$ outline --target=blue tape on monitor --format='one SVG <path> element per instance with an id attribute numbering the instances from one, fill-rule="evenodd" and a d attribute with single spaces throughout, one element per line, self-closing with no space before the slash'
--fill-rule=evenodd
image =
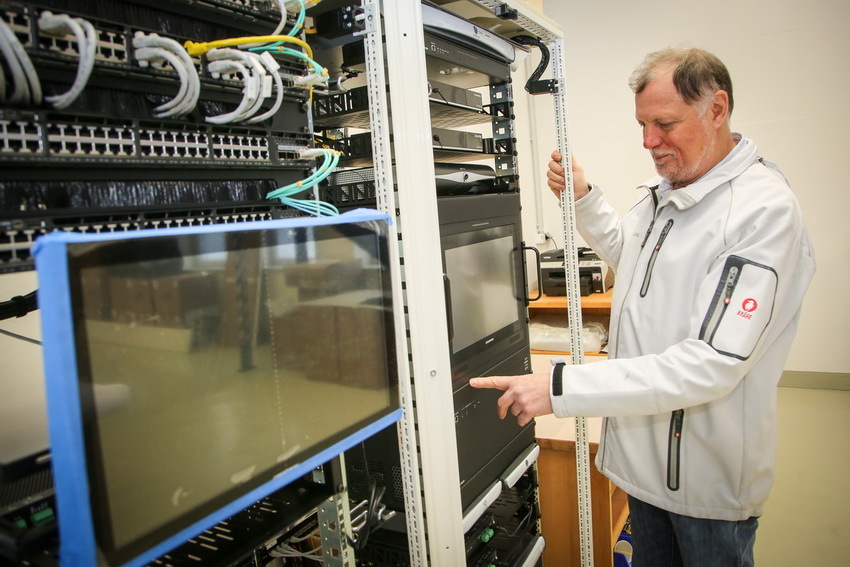
<path id="1" fill-rule="evenodd" d="M 38 277 L 49 424 L 61 543 L 60 565 L 144 565 L 197 534 L 290 483 L 399 419 L 398 381 L 387 239 L 390 217 L 374 210 L 358 210 L 338 217 L 304 218 L 94 235 L 55 233 L 38 240 L 34 249 Z"/>

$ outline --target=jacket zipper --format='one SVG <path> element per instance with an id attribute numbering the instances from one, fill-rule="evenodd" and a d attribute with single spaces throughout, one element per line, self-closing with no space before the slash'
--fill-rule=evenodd
<path id="1" fill-rule="evenodd" d="M 648 291 L 655 262 L 662 246 L 674 222 L 672 218 L 665 223 L 658 240 L 652 252 L 648 262 L 647 268 L 640 291 L 640 296 L 644 298 Z M 653 228 L 650 225 L 650 230 Z"/>
<path id="2" fill-rule="evenodd" d="M 657 215 L 658 199 L 657 190 L 657 186 L 655 187 L 649 188 L 649 193 L 653 201 L 653 217 L 643 239 L 640 244 L 640 248 L 643 249 L 651 233 L 654 226 Z"/>
<path id="3" fill-rule="evenodd" d="M 714 309 L 708 322 L 700 338 L 706 342 L 711 343 L 713 336 L 722 317 L 729 304 L 737 282 L 737 278 L 740 270 L 738 266 L 731 266 L 728 270 L 721 294 L 721 296 L 714 306 Z"/>
<path id="4" fill-rule="evenodd" d="M 643 239 L 640 244 L 640 248 L 643 249 L 651 233 L 655 223 L 654 217 L 649 226 Z"/>
<path id="5" fill-rule="evenodd" d="M 671 417 L 669 433 L 668 452 L 667 481 L 668 488 L 672 491 L 677 491 L 680 486 L 680 461 L 681 439 L 684 415 L 684 409 L 674 410 Z"/>

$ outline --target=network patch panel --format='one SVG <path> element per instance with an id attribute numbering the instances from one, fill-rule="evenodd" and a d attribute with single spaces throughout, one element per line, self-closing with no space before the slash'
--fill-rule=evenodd
<path id="1" fill-rule="evenodd" d="M 102 233 L 121 232 L 144 229 L 154 229 L 269 220 L 294 216 L 297 212 L 283 206 L 269 203 L 249 205 L 208 207 L 201 209 L 182 209 L 139 211 L 106 215 L 96 213 L 67 216 L 45 216 L 35 219 L 16 219 L 12 221 L 0 220 L 0 273 L 8 273 L 33 269 L 31 249 L 37 238 L 55 230 L 62 230 L 89 233 Z"/>
<path id="2" fill-rule="evenodd" d="M 39 161 L 48 158 L 59 160 L 82 158 L 115 161 L 126 160 L 131 166 L 135 161 L 174 159 L 199 162 L 208 166 L 229 165 L 234 161 L 263 165 L 304 167 L 305 162 L 298 157 L 299 151 L 310 147 L 313 138 L 309 135 L 246 130 L 231 128 L 224 130 L 176 127 L 172 124 L 146 125 L 135 122 L 104 119 L 90 120 L 73 119 L 66 121 L 59 118 L 46 123 L 41 122 L 42 115 L 4 119 L 0 110 L 0 159 Z"/>
<path id="3" fill-rule="evenodd" d="M 275 52 L 245 58 L 244 51 L 235 53 L 243 62 L 220 64 L 203 51 L 190 53 L 186 42 L 200 43 L 237 37 L 267 35 L 283 23 L 279 2 L 256 0 L 81 0 L 73 3 L 59 0 L 1 0 L 0 23 L 9 30 L 29 58 L 43 96 L 16 97 L 12 80 L 0 105 L 0 273 L 33 268 L 29 249 L 36 238 L 49 230 L 109 231 L 261 218 L 304 214 L 265 196 L 308 177 L 316 166 L 316 156 L 304 157 L 314 146 L 310 87 L 301 83 L 311 72 L 303 58 Z M 61 106 L 54 101 L 72 89 L 85 65 L 91 66 L 84 87 Z M 248 210 L 248 214 L 225 212 Z"/>

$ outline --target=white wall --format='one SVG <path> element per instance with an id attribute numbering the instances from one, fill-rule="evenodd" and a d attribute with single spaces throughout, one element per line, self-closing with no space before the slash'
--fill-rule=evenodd
<path id="1" fill-rule="evenodd" d="M 655 173 L 641 142 L 640 132 L 633 115 L 633 95 L 626 84 L 629 74 L 646 53 L 669 46 L 692 45 L 713 51 L 726 63 L 732 75 L 735 99 L 732 127 L 756 141 L 764 158 L 779 163 L 802 205 L 818 258 L 818 270 L 804 305 L 801 325 L 786 366 L 788 370 L 850 374 L 850 183 L 844 170 L 850 125 L 847 101 L 850 85 L 850 3 L 846 0 L 774 1 L 756 0 L 701 2 L 650 0 L 638 3 L 628 0 L 572 1 L 544 0 L 544 13 L 564 26 L 571 149 L 619 212 L 625 212 L 636 196 L 633 187 Z M 776 483 L 765 510 L 756 544 L 757 565 L 836 565 L 845 563 L 846 547 L 842 536 L 848 501 L 843 485 L 850 463 L 843 435 L 850 398 L 845 391 L 780 389 L 779 441 Z M 544 101 L 534 101 L 539 108 L 536 165 L 545 168 L 545 155 L 555 143 L 554 129 Z M 544 204 L 543 227 L 559 239 L 560 212 L 553 198 Z M 527 239 L 534 238 L 533 202 L 525 206 Z"/>
<path id="2" fill-rule="evenodd" d="M 713 51 L 725 62 L 733 78 L 735 101 L 732 128 L 755 140 L 763 157 L 780 164 L 800 201 L 817 251 L 818 270 L 805 302 L 800 329 L 786 368 L 790 370 L 848 373 L 850 369 L 850 283 L 850 189 L 844 163 L 850 119 L 846 101 L 850 90 L 850 3 L 845 0 L 775 1 L 758 0 L 699 2 L 648 0 L 639 3 L 628 0 L 575 1 L 543 0 L 544 13 L 564 27 L 571 148 L 593 182 L 599 185 L 616 208 L 624 213 L 636 197 L 634 187 L 655 173 L 651 161 L 641 145 L 640 131 L 634 118 L 633 95 L 626 84 L 629 74 L 646 53 L 669 46 L 692 45 Z M 544 168 L 549 149 L 554 146 L 554 127 L 545 102 L 535 100 L 539 115 L 537 167 Z M 560 240 L 560 213 L 554 199 L 545 202 L 544 229 Z M 533 204 L 526 204 L 526 218 L 533 219 Z M 535 223 L 529 219 L 526 230 L 533 232 Z"/>

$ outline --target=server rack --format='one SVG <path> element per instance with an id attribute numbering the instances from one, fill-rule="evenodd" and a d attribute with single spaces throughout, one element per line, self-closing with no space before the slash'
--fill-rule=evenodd
<path id="1" fill-rule="evenodd" d="M 405 253 L 410 247 L 406 236 L 412 233 L 423 239 L 440 223 L 435 208 L 435 192 L 415 190 L 433 176 L 432 164 L 420 158 L 431 149 L 426 96 L 411 96 L 401 85 L 420 85 L 428 77 L 424 61 L 416 61 L 423 40 L 421 14 L 407 3 L 386 3 L 384 7 L 387 35 L 387 49 L 396 56 L 388 62 L 393 131 L 405 133 L 394 137 L 395 173 L 398 180 L 401 221 L 405 237 Z M 428 410 L 425 414 L 427 422 L 420 422 L 418 441 L 428 534 L 428 560 L 436 564 L 459 564 L 464 561 L 463 524 L 456 497 L 451 493 L 458 480 L 450 472 L 456 467 L 446 447 L 452 447 L 452 423 L 444 413 Z M 433 276 L 439 268 L 438 260 L 427 249 L 416 246 L 414 255 L 405 255 L 405 271 L 432 291 L 418 289 L 415 297 L 408 288 L 408 302 L 411 319 L 412 370 L 417 408 L 446 408 L 449 402 L 447 393 L 439 388 L 438 380 L 423 380 L 416 377 L 445 377 L 450 370 L 445 367 L 445 345 L 434 344 L 433 335 L 446 325 L 438 310 L 423 314 L 438 299 L 433 292 L 439 286 Z M 561 32 L 555 24 L 520 2 L 470 1 L 490 14 L 510 17 L 520 27 L 542 39 L 551 48 L 556 89 L 554 94 L 559 130 L 558 144 L 564 156 L 569 156 L 566 121 L 564 72 Z M 568 242 L 572 243 L 573 211 L 569 196 L 564 204 L 564 224 Z M 572 328 L 580 328 L 580 308 L 570 308 L 570 316 L 574 318 Z M 581 360 L 580 337 L 573 337 L 574 360 Z M 417 352 L 433 354 L 428 360 L 417 359 Z M 579 281 L 577 270 L 568 272 L 567 278 Z M 586 436 L 577 438 L 586 448 Z M 414 309 L 420 313 L 414 325 Z M 584 521 L 583 530 L 589 529 L 589 522 Z M 400 86 L 394 93 L 393 84 Z M 417 348 L 427 344 L 427 349 Z"/>
<path id="2" fill-rule="evenodd" d="M 420 471 L 422 507 L 406 506 L 406 520 L 425 530 L 426 538 L 409 537 L 410 564 L 460 564 L 469 560 L 463 536 L 470 526 L 464 524 L 466 503 L 458 492 L 457 431 L 450 410 L 454 406 L 451 389 L 444 386 L 453 379 L 445 337 L 446 320 L 440 277 L 442 265 L 432 241 L 440 224 L 438 201 L 439 185 L 430 183 L 440 174 L 433 161 L 422 159 L 426 155 L 436 155 L 438 160 L 448 158 L 444 147 L 437 147 L 434 132 L 434 108 L 440 106 L 423 86 L 429 81 L 428 64 L 421 56 L 422 46 L 427 42 L 418 2 L 382 3 L 382 11 L 386 52 L 394 55 L 384 61 L 379 50 L 373 58 L 366 57 L 366 67 L 382 67 L 386 61 L 391 136 L 386 131 L 383 145 L 368 155 L 369 139 L 343 140 L 341 147 L 353 153 L 352 170 L 340 172 L 329 190 L 340 202 L 371 198 L 371 177 L 377 169 L 366 167 L 375 156 L 381 155 L 394 183 L 383 187 L 383 192 L 397 199 L 405 277 L 413 397 L 409 406 L 411 427 L 401 435 L 401 464 Z M 466 2 L 486 10 L 491 15 L 500 14 L 517 20 L 519 26 L 549 42 L 560 41 L 558 28 L 540 15 L 517 3 Z M 347 114 L 354 120 L 364 118 L 363 99 L 361 93 L 351 93 L 317 112 L 317 123 L 338 126 L 326 115 Z M 495 168 L 498 172 L 509 171 L 501 180 L 500 190 L 512 191 L 515 154 L 508 150 L 506 159 Z M 501 130 L 505 138 L 482 141 L 481 147 L 496 154 L 498 148 L 510 143 L 510 130 Z M 382 83 L 368 101 L 383 98 L 384 88 Z M 385 479 L 398 479 L 391 471 L 384 471 Z"/>

